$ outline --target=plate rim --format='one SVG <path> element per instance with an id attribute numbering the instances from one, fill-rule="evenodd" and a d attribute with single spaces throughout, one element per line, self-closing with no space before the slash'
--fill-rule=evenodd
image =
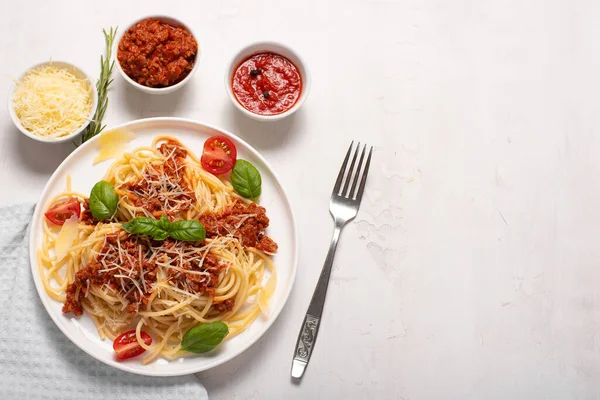
<path id="1" fill-rule="evenodd" d="M 76 346 L 95 359 L 109 366 L 134 374 L 148 376 L 180 376 L 197 373 L 211 369 L 223 364 L 238 356 L 247 350 L 266 334 L 287 304 L 297 276 L 299 254 L 298 253 L 299 245 L 297 224 L 291 200 L 278 175 L 267 160 L 252 146 L 240 137 L 220 127 L 188 118 L 172 117 L 153 117 L 138 119 L 112 126 L 104 131 L 127 128 L 128 126 L 149 123 L 181 123 L 214 130 L 234 139 L 240 143 L 255 157 L 261 161 L 265 167 L 272 175 L 281 192 L 283 198 L 287 205 L 292 223 L 293 241 L 292 267 L 289 281 L 286 291 L 283 295 L 283 300 L 278 308 L 272 309 L 263 329 L 253 338 L 226 357 L 210 362 L 206 366 L 184 368 L 173 371 L 158 371 L 151 368 L 142 371 L 131 367 L 127 364 L 120 363 L 115 360 L 106 360 L 99 357 L 80 343 L 58 323 L 57 318 L 49 309 L 49 303 L 51 299 L 45 292 L 38 270 L 35 242 L 35 232 L 31 228 L 29 234 L 29 253 L 30 269 L 37 293 L 46 311 L 58 329 Z M 64 168 L 70 160 L 89 147 L 95 144 L 101 135 L 97 135 L 78 147 L 61 162 L 48 179 L 38 199 L 29 225 L 33 227 L 34 222 L 40 218 L 43 206 L 42 201 L 52 188 L 50 184 L 53 180 L 56 174 Z"/>

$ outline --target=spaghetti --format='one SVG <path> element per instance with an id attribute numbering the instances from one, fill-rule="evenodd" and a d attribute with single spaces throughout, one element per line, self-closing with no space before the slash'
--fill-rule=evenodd
<path id="1" fill-rule="evenodd" d="M 45 290 L 54 299 L 64 303 L 63 311 L 80 315 L 84 312 L 92 318 L 102 339 L 113 339 L 128 329 L 135 328 L 138 345 L 149 351 L 142 360 L 145 365 L 158 357 L 173 359 L 189 354 L 181 349 L 181 341 L 186 331 L 199 324 L 220 321 L 228 325 L 230 338 L 245 330 L 261 313 L 267 314 L 269 301 L 275 287 L 276 273 L 270 257 L 278 247 L 264 232 L 269 223 L 265 209 L 235 193 L 231 184 L 205 171 L 196 156 L 179 142 L 169 136 L 161 136 L 154 139 L 151 147 L 142 147 L 125 154 L 108 169 L 104 179 L 113 185 L 119 197 L 118 209 L 109 221 L 98 221 L 91 215 L 88 197 L 73 191 L 68 180 L 67 191 L 52 199 L 51 206 L 75 197 L 84 209 L 77 221 L 75 233 L 67 237 L 63 232 L 70 221 L 61 227 L 44 219 L 44 238 L 38 257 L 39 270 Z M 184 242 L 170 238 L 160 241 L 148 236 L 131 234 L 122 229 L 122 224 L 137 217 L 159 218 L 165 215 L 170 221 L 199 220 L 206 229 L 206 239 L 200 242 Z M 141 337 L 144 330 L 155 338 L 154 344 L 147 345 Z M 69 248 L 57 255 L 57 246 Z"/>

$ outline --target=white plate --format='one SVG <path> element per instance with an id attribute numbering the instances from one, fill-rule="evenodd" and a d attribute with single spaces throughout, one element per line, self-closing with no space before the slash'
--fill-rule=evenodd
<path id="1" fill-rule="evenodd" d="M 115 359 L 111 340 L 102 341 L 91 319 L 85 315 L 79 317 L 63 314 L 61 310 L 62 304 L 50 298 L 45 291 L 39 276 L 36 253 L 42 242 L 43 230 L 42 223 L 43 213 L 52 197 L 65 190 L 67 174 L 71 174 L 73 190 L 87 194 L 96 182 L 102 179 L 114 159 L 93 165 L 92 161 L 97 154 L 96 138 L 79 147 L 57 168 L 44 189 L 33 216 L 30 240 L 30 258 L 33 277 L 40 297 L 46 309 L 56 324 L 69 339 L 88 354 L 107 364 L 132 373 L 157 376 L 175 376 L 199 372 L 219 365 L 240 354 L 260 338 L 274 321 L 286 303 L 295 278 L 297 265 L 297 235 L 295 222 L 289 199 L 272 169 L 261 155 L 245 142 L 230 133 L 204 124 L 177 118 L 153 118 L 131 122 L 114 128 L 124 128 L 136 134 L 136 138 L 128 144 L 127 150 L 150 144 L 155 136 L 165 134 L 175 137 L 198 154 L 202 151 L 204 140 L 215 134 L 225 135 L 231 138 L 237 147 L 238 157 L 251 161 L 262 174 L 262 192 L 259 204 L 267 208 L 267 214 L 271 221 L 267 232 L 280 246 L 273 260 L 277 271 L 277 287 L 272 299 L 270 316 L 266 318 L 259 316 L 246 331 L 220 345 L 218 349 L 206 355 L 196 355 L 172 361 L 161 359 L 147 365 L 141 365 L 139 357 L 123 362 Z"/>

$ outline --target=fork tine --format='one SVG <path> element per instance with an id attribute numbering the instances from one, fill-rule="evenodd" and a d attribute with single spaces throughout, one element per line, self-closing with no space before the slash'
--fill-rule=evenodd
<path id="1" fill-rule="evenodd" d="M 334 186 L 333 192 L 335 195 L 339 194 L 341 186 L 341 185 L 344 175 L 349 157 L 351 153 L 353 145 L 354 142 L 352 141 L 349 148 L 342 165 L 337 178 L 336 182 Z"/>
<path id="2" fill-rule="evenodd" d="M 356 199 L 360 205 L 366 182 L 372 155 L 373 149 L 371 145 L 369 153 L 365 166 L 361 179 L 360 185 L 358 189 L 358 191 L 356 195 Z"/>
<path id="3" fill-rule="evenodd" d="M 364 144 L 363 149 L 361 153 L 361 156 L 358 163 L 356 172 L 354 177 L 352 186 L 348 195 L 348 197 L 353 199 L 355 196 L 355 191 L 361 171 L 363 164 L 364 157 L 366 152 L 366 144 Z"/>
<path id="4" fill-rule="evenodd" d="M 358 142 L 357 146 L 354 152 L 353 158 L 347 173 L 346 179 L 342 190 L 340 194 L 341 196 L 346 197 L 352 197 L 347 193 L 350 185 L 351 179 L 352 181 L 352 176 L 359 151 L 360 147 L 360 142 Z"/>

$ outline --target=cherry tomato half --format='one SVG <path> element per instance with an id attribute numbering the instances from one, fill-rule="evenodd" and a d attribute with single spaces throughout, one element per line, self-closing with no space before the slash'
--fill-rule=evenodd
<path id="1" fill-rule="evenodd" d="M 202 167 L 207 171 L 215 175 L 223 174 L 231 170 L 235 165 L 237 154 L 236 148 L 232 141 L 226 137 L 222 136 L 213 136 L 206 140 L 204 144 L 203 153 L 201 159 Z"/>
<path id="2" fill-rule="evenodd" d="M 114 340 L 113 345 L 113 349 L 115 350 L 117 359 L 122 360 L 128 359 L 139 355 L 145 352 L 145 348 L 141 347 L 136 338 L 136 330 L 130 330 L 120 335 Z M 152 338 L 145 332 L 141 330 L 141 336 L 145 344 L 149 346 L 152 342 Z"/>
<path id="3" fill-rule="evenodd" d="M 54 224 L 62 226 L 66 220 L 70 218 L 72 215 L 76 215 L 78 219 L 81 212 L 81 207 L 79 201 L 75 198 L 70 198 L 70 199 L 62 201 L 56 204 L 49 208 L 45 215 L 48 220 Z"/>

